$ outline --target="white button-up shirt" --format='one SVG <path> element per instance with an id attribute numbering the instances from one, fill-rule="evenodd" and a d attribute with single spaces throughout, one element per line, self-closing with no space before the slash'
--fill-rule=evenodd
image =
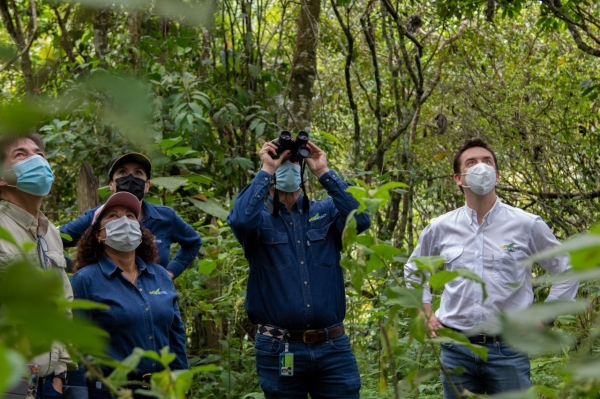
<path id="1" fill-rule="evenodd" d="M 445 258 L 444 269 L 449 271 L 465 268 L 480 276 L 485 283 L 488 296 L 484 302 L 482 285 L 469 279 L 458 277 L 446 284 L 436 316 L 442 324 L 460 330 L 467 330 L 493 317 L 497 312 L 524 309 L 533 303 L 532 276 L 532 265 L 524 266 L 521 262 L 527 258 L 546 249 L 560 245 L 547 225 L 540 217 L 505 204 L 498 199 L 479 225 L 476 211 L 465 206 L 436 218 L 422 232 L 416 247 L 405 267 L 405 275 L 409 288 L 411 281 L 421 283 L 420 278 L 413 274 L 417 269 L 413 261 L 414 257 L 439 255 Z M 547 301 L 575 298 L 578 287 L 578 282 L 565 281 L 553 284 Z M 568 256 L 561 256 L 543 260 L 538 263 L 551 274 L 563 273 L 570 268 Z M 424 285 L 423 303 L 430 303 L 432 298 L 429 286 Z"/>

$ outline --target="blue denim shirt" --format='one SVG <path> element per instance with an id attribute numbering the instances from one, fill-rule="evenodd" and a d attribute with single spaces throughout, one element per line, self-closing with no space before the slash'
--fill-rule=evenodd
<path id="1" fill-rule="evenodd" d="M 75 315 L 90 319 L 110 335 L 107 354 L 113 358 L 120 361 L 129 356 L 135 347 L 158 352 L 165 346 L 169 346 L 170 352 L 175 354 L 176 358 L 170 365 L 171 370 L 188 369 L 186 350 L 186 337 L 177 302 L 177 293 L 169 276 L 161 266 L 153 263 L 146 264 L 138 256 L 135 261 L 139 269 L 136 286 L 123 276 L 121 269 L 108 258 L 104 257 L 99 262 L 85 266 L 72 276 L 71 281 L 75 299 L 84 299 L 108 305 L 109 310 L 74 310 Z M 138 366 L 138 372 L 145 373 L 161 371 L 162 366 L 153 359 L 143 358 Z"/>
<path id="2" fill-rule="evenodd" d="M 348 186 L 333 170 L 325 173 L 319 180 L 331 198 L 320 201 L 310 201 L 308 213 L 302 210 L 302 195 L 293 206 L 291 214 L 282 203 L 278 216 L 273 216 L 264 202 L 273 176 L 261 170 L 249 186 L 243 189 L 237 198 L 228 218 L 229 225 L 242 246 L 250 267 L 245 306 L 251 322 L 268 324 L 290 330 L 302 330 L 328 327 L 341 323 L 345 316 L 346 303 L 343 270 L 339 264 L 342 245 L 341 236 L 347 217 L 352 210 L 358 208 L 359 204 L 346 190 Z M 359 233 L 368 228 L 370 221 L 366 212 L 355 216 Z"/>
<path id="3" fill-rule="evenodd" d="M 142 227 L 149 229 L 154 236 L 159 253 L 159 264 L 173 273 L 175 277 L 179 276 L 193 260 L 197 255 L 201 245 L 201 239 L 197 232 L 188 224 L 180 218 L 172 208 L 153 204 L 143 200 L 142 205 L 143 216 L 141 222 Z M 79 218 L 60 227 L 60 232 L 71 236 L 72 242 L 62 238 L 64 248 L 75 246 L 92 222 L 94 213 L 98 206 L 87 211 Z M 172 260 L 170 262 L 170 248 L 173 242 L 180 244 L 180 248 Z"/>

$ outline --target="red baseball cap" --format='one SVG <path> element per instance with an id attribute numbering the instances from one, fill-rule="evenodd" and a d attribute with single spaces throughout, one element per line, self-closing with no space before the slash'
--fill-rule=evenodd
<path id="1" fill-rule="evenodd" d="M 108 209 L 116 205 L 120 205 L 124 206 L 134 213 L 134 214 L 138 220 L 141 212 L 141 204 L 136 196 L 128 192 L 123 191 L 111 195 L 104 205 L 101 206 L 95 211 L 92 223 L 92 225 L 99 219 L 105 209 Z"/>

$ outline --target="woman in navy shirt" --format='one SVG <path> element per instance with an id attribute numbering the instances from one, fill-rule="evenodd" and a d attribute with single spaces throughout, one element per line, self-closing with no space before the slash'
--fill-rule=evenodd
<path id="1" fill-rule="evenodd" d="M 77 271 L 71 280 L 75 298 L 98 302 L 109 306 L 108 310 L 88 310 L 75 312 L 92 320 L 109 333 L 109 347 L 106 354 L 120 362 L 131 354 L 135 347 L 158 352 L 167 345 L 177 358 L 170 364 L 171 370 L 187 369 L 186 340 L 184 328 L 177 303 L 177 294 L 171 279 L 166 270 L 155 262 L 159 255 L 151 233 L 146 229 L 140 227 L 139 219 L 141 208 L 139 200 L 129 192 L 120 192 L 111 196 L 104 205 L 96 210 L 92 223 L 80 240 L 75 267 Z M 163 370 L 161 364 L 150 358 L 142 358 L 135 373 L 129 376 L 128 380 L 148 382 L 151 373 Z M 111 399 L 110 391 L 98 381 L 88 381 L 89 399 Z M 126 388 L 139 389 L 148 385 L 133 385 Z M 112 370 L 103 367 L 106 376 Z M 136 394 L 135 398 L 147 398 Z"/>

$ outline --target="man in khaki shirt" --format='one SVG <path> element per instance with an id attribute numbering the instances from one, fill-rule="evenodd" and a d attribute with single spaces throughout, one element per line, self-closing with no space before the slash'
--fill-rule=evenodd
<path id="1" fill-rule="evenodd" d="M 21 246 L 27 241 L 35 244 L 34 249 L 24 255 L 18 247 L 4 240 L 0 240 L 0 270 L 6 267 L 16 260 L 23 257 L 46 270 L 54 270 L 62 280 L 64 292 L 68 300 L 74 297 L 65 269 L 66 265 L 61 238 L 57 229 L 40 211 L 43 198 L 49 193 L 54 177 L 51 169 L 45 158 L 43 141 L 39 135 L 32 134 L 25 136 L 0 137 L 0 226 L 9 231 L 13 237 Z M 61 398 L 67 367 L 74 367 L 63 345 L 55 344 L 49 353 L 42 354 L 30 361 L 40 366 L 40 384 L 38 388 L 37 398 L 42 399 Z"/>

